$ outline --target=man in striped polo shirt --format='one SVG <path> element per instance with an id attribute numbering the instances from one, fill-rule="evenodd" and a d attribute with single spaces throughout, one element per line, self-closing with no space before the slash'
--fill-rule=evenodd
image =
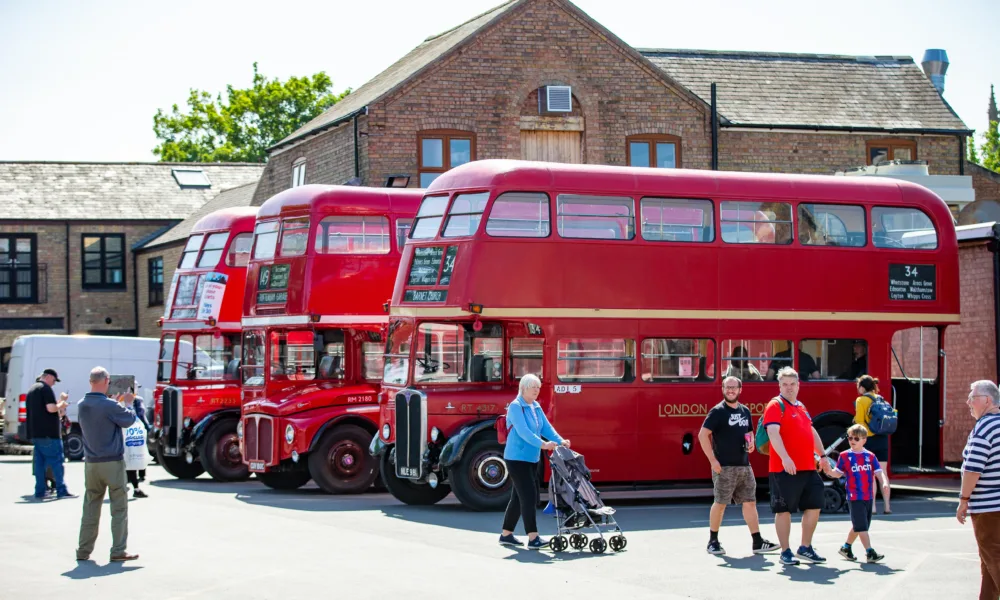
<path id="1" fill-rule="evenodd" d="M 980 555 L 982 578 L 980 600 L 996 600 L 1000 594 L 1000 388 L 990 380 L 981 380 L 972 383 L 967 403 L 976 422 L 963 452 L 962 486 L 957 518 L 964 525 L 967 515 L 971 514 L 973 527 Z"/>

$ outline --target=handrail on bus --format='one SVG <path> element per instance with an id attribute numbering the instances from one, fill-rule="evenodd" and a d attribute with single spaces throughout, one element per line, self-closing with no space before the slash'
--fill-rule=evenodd
<path id="1" fill-rule="evenodd" d="M 910 377 L 906 375 L 905 371 L 903 368 L 894 348 L 890 344 L 890 349 L 893 356 L 894 357 L 902 375 L 907 381 L 911 383 L 914 381 Z"/>

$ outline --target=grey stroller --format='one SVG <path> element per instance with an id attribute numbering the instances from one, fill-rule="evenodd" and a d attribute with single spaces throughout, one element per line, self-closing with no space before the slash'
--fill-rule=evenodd
<path id="1" fill-rule="evenodd" d="M 588 546 L 593 553 L 603 553 L 609 546 L 615 552 L 623 552 L 628 542 L 614 518 L 615 509 L 605 505 L 590 479 L 591 475 L 582 455 L 559 445 L 550 455 L 551 477 L 549 484 L 550 503 L 544 512 L 556 515 L 557 534 L 550 539 L 550 548 L 555 552 L 561 552 L 570 547 L 580 550 Z M 593 527 L 598 537 L 588 540 L 587 536 L 578 530 Z M 613 534 L 606 540 L 604 529 Z"/>

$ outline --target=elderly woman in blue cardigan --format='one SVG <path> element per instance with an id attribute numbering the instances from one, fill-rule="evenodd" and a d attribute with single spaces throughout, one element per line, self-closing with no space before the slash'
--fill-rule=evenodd
<path id="1" fill-rule="evenodd" d="M 541 380 L 531 373 L 521 377 L 517 398 L 508 406 L 506 418 L 509 431 L 504 453 L 504 458 L 513 486 L 511 497 L 504 516 L 500 544 L 511 546 L 523 545 L 513 534 L 519 518 L 523 519 L 524 529 L 528 536 L 527 548 L 540 549 L 548 544 L 538 536 L 536 520 L 536 505 L 538 494 L 536 472 L 542 450 L 551 451 L 559 444 L 569 448 L 571 442 L 562 438 L 547 420 L 543 410 L 536 401 L 541 387 Z"/>

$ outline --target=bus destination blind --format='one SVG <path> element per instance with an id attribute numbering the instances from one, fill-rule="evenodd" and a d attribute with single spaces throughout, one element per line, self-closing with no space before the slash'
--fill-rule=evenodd
<path id="1" fill-rule="evenodd" d="M 444 254 L 444 247 L 419 247 L 415 248 L 407 283 L 408 285 L 425 286 L 432 286 L 437 285 L 438 277 L 440 271 L 442 258 Z"/>
<path id="2" fill-rule="evenodd" d="M 447 290 L 417 290 L 407 289 L 404 294 L 404 302 L 444 302 L 447 297 Z"/>
<path id="3" fill-rule="evenodd" d="M 272 304 L 283 303 L 287 301 L 287 291 L 273 291 L 276 290 L 286 290 L 288 286 L 290 269 L 290 264 L 279 264 L 261 267 L 258 277 L 258 287 L 257 300 L 258 304 Z"/>
<path id="4" fill-rule="evenodd" d="M 450 280 L 454 267 L 455 258 L 457 253 L 457 246 L 449 246 L 445 255 L 444 264 L 440 280 L 440 285 L 446 285 L 450 284 Z"/>
<path id="5" fill-rule="evenodd" d="M 914 301 L 936 301 L 936 265 L 890 264 L 889 269 L 889 300 Z"/>

